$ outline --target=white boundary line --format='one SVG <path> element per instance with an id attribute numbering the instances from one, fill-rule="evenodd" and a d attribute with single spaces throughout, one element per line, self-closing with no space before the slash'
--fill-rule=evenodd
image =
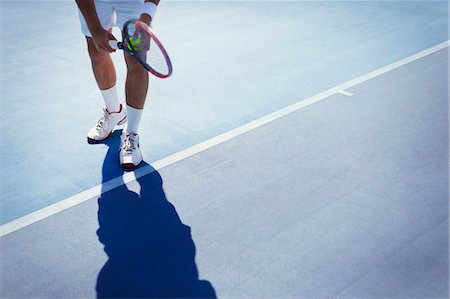
<path id="1" fill-rule="evenodd" d="M 342 90 L 337 93 L 347 96 L 349 96 L 349 97 L 354 95 L 354 94 L 345 90 Z"/>
<path id="2" fill-rule="evenodd" d="M 140 168 L 133 172 L 126 173 L 121 177 L 116 178 L 99 185 L 29 214 L 0 226 L 0 238 L 34 223 L 98 196 L 104 193 L 143 176 L 179 161 L 210 148 L 254 129 L 300 109 L 304 108 L 357 85 L 412 62 L 450 46 L 450 39 L 444 42 L 376 70 L 351 80 L 296 103 L 269 114 L 246 124 L 200 143 L 155 162 L 151 166 L 147 166 Z"/>

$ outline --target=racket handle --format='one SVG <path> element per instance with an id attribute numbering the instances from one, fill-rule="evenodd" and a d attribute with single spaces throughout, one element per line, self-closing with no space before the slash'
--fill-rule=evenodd
<path id="1" fill-rule="evenodd" d="M 116 40 L 108 40 L 108 43 L 111 48 L 116 50 L 119 49 L 118 43 L 120 43 Z"/>

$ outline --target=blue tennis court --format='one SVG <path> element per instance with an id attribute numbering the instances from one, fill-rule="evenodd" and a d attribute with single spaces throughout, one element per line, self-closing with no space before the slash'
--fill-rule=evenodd
<path id="1" fill-rule="evenodd" d="M 86 134 L 103 107 L 79 25 L 76 4 L 71 1 L 0 1 L 2 49 L 1 94 L 1 252 L 2 298 L 273 298 L 363 297 L 368 298 L 449 298 L 448 156 L 449 42 L 447 1 L 162 1 L 154 26 L 173 59 L 174 75 L 166 80 L 152 78 L 141 127 L 141 144 L 145 163 L 133 172 L 124 172 L 118 163 L 120 127 L 107 141 L 94 145 L 86 143 Z M 113 54 L 120 87 L 125 83 L 125 65 L 120 54 Z"/>

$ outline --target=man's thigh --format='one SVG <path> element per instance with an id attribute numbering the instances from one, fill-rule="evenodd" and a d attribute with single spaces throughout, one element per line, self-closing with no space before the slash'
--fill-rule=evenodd
<path id="1" fill-rule="evenodd" d="M 116 14 L 114 9 L 114 5 L 110 2 L 104 1 L 95 1 L 95 5 L 98 17 L 100 22 L 102 26 L 105 30 L 110 30 L 116 23 Z M 85 19 L 80 10 L 79 15 L 80 20 L 81 30 L 84 35 L 88 37 L 93 37 L 88 27 Z"/>

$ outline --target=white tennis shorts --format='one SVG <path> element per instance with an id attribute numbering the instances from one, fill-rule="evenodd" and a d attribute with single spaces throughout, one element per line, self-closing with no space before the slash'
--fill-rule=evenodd
<path id="1" fill-rule="evenodd" d="M 95 5 L 98 17 L 102 26 L 105 30 L 108 30 L 117 25 L 121 30 L 126 21 L 133 19 L 139 19 L 141 10 L 144 0 L 99 0 L 95 0 Z M 82 33 L 88 37 L 92 36 L 90 32 L 86 22 L 80 10 L 79 15 Z"/>

